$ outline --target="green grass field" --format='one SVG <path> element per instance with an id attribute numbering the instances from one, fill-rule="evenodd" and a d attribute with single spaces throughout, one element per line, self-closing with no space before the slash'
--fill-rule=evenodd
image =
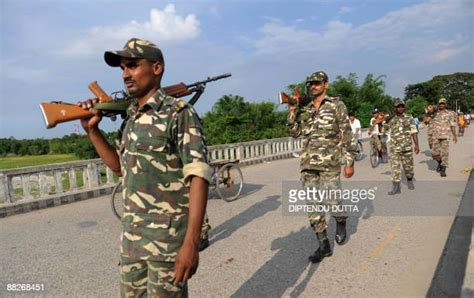
<path id="1" fill-rule="evenodd" d="M 80 160 L 73 154 L 53 154 L 51 155 L 28 156 L 24 156 L 6 157 L 0 158 L 0 170 L 17 168 L 34 166 L 66 162 Z"/>

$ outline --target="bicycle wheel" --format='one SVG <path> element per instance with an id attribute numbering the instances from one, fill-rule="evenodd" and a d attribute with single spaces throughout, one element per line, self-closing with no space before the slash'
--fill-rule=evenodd
<path id="1" fill-rule="evenodd" d="M 381 158 L 381 162 L 384 163 L 388 163 L 388 154 L 385 152 L 383 152 Z"/>
<path id="2" fill-rule="evenodd" d="M 378 151 L 373 148 L 371 148 L 370 155 L 370 159 L 371 165 L 373 168 L 377 167 L 380 162 Z"/>
<path id="3" fill-rule="evenodd" d="M 358 161 L 362 160 L 363 154 L 363 147 L 361 142 L 359 141 L 358 140 L 357 147 L 357 152 L 355 158 L 356 161 Z"/>
<path id="4" fill-rule="evenodd" d="M 233 163 L 224 165 L 220 168 L 217 176 L 216 185 L 216 190 L 220 198 L 228 202 L 232 201 L 238 198 L 242 190 L 243 186 L 243 176 L 241 171 L 238 165 Z"/>
<path id="5" fill-rule="evenodd" d="M 111 207 L 114 215 L 120 220 L 122 219 L 123 211 L 123 206 L 122 185 L 122 181 L 120 180 L 114 188 L 112 192 L 111 199 Z"/>

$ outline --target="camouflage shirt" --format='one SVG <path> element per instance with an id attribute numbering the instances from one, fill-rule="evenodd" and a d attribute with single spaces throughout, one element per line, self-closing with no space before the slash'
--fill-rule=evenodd
<path id="1" fill-rule="evenodd" d="M 427 133 L 428 135 L 432 135 L 433 134 L 433 130 L 434 122 L 433 120 L 436 115 L 436 112 L 432 112 L 428 114 L 429 120 L 426 120 L 428 121 L 424 123 L 427 124 Z"/>
<path id="2" fill-rule="evenodd" d="M 387 122 L 389 123 L 384 123 L 384 129 L 388 131 L 390 136 L 389 148 L 391 152 L 401 153 L 402 152 L 409 152 L 413 151 L 412 142 L 412 134 L 417 133 L 417 130 L 413 119 L 414 118 L 408 115 L 404 114 L 400 116 L 395 115 Z"/>
<path id="3" fill-rule="evenodd" d="M 340 165 L 342 152 L 344 152 L 347 165 L 353 165 L 354 158 L 356 153 L 356 140 L 353 136 L 345 105 L 339 98 L 326 96 L 317 111 L 312 102 L 298 110 L 295 114 L 289 114 L 288 119 L 288 124 L 290 128 L 291 134 L 294 138 L 302 136 L 303 140 L 303 151 L 300 157 L 301 170 L 340 171 Z"/>
<path id="4" fill-rule="evenodd" d="M 168 96 L 160 89 L 140 108 L 136 102 L 127 109 L 127 116 L 121 128 L 121 140 L 119 147 L 124 186 L 124 204 L 122 244 L 122 254 L 131 258 L 159 261 L 173 262 L 182 243 L 187 229 L 189 205 L 189 179 L 192 175 L 201 177 L 210 182 L 211 169 L 208 164 L 206 147 L 199 119 L 194 109 L 181 100 Z"/>
<path id="5" fill-rule="evenodd" d="M 430 121 L 433 122 L 433 129 L 432 127 L 433 137 L 436 139 L 447 139 L 450 137 L 451 129 L 452 125 L 454 128 L 456 125 L 456 116 L 454 112 L 447 110 L 443 110 L 445 111 L 439 111 L 437 112 L 435 117 Z"/>

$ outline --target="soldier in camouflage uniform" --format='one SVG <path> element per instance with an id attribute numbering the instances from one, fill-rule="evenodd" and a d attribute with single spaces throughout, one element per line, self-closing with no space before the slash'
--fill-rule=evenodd
<path id="1" fill-rule="evenodd" d="M 427 131 L 429 148 L 432 149 L 433 139 L 433 125 L 434 121 L 432 121 L 436 114 L 436 110 L 433 104 L 429 104 L 426 110 L 426 112 L 423 119 L 424 124 L 427 125 Z"/>
<path id="2" fill-rule="evenodd" d="M 446 110 L 447 102 L 446 98 L 441 98 L 438 103 L 438 111 L 435 117 L 432 119 L 433 123 L 433 139 L 432 156 L 438 163 L 437 171 L 440 172 L 440 177 L 446 177 L 446 168 L 448 167 L 449 139 L 450 131 L 452 135 L 454 143 L 457 143 L 457 139 L 455 130 L 456 124 L 456 114 L 452 111 Z"/>
<path id="3" fill-rule="evenodd" d="M 401 166 L 403 166 L 404 172 L 407 179 L 407 185 L 409 189 L 414 190 L 414 185 L 413 181 L 414 173 L 413 151 L 412 140 L 415 146 L 415 153 L 419 155 L 419 148 L 417 132 L 413 117 L 405 114 L 405 105 L 403 101 L 395 101 L 395 113 L 388 117 L 388 118 L 384 124 L 384 129 L 389 132 L 390 138 L 390 143 L 389 145 L 391 157 L 391 166 L 393 189 L 387 194 L 392 195 L 397 194 L 401 192 Z"/>
<path id="4" fill-rule="evenodd" d="M 339 98 L 327 96 L 328 78 L 325 72 L 318 71 L 309 76 L 305 81 L 307 89 L 307 100 L 301 99 L 295 96 L 291 97 L 298 103 L 289 107 L 288 122 L 292 136 L 297 139 L 300 135 L 303 139 L 303 151 L 300 157 L 301 179 L 305 188 L 332 189 L 340 189 L 341 156 L 344 151 L 346 163 L 343 174 L 348 178 L 352 176 L 354 171 L 354 160 L 357 149 L 356 140 L 353 135 L 347 114 L 346 106 Z M 343 212 L 315 212 L 309 214 L 309 223 L 314 230 L 319 241 L 319 248 L 308 258 L 312 263 L 321 262 L 324 257 L 332 256 L 332 252 L 326 231 L 331 214 L 337 221 L 336 242 L 340 245 L 344 244 L 346 237 L 346 221 L 347 215 Z M 341 198 L 333 198 L 324 200 L 321 204 L 331 206 L 341 204 Z"/>
<path id="5" fill-rule="evenodd" d="M 164 70 L 164 60 L 161 50 L 154 44 L 148 41 L 134 38 L 128 41 L 122 50 L 105 52 L 104 58 L 107 64 L 113 67 L 121 67 L 123 80 L 129 93 L 135 99 L 129 107 L 120 131 L 121 137 L 117 151 L 105 140 L 98 127 L 101 117 L 100 113 L 93 110 L 94 116 L 81 122 L 100 157 L 115 173 L 123 178 L 124 212 L 122 219 L 123 227 L 121 253 L 121 297 L 139 296 L 160 297 L 187 297 L 187 280 L 196 272 L 198 264 L 198 246 L 207 200 L 208 184 L 211 178 L 211 170 L 208 164 L 206 148 L 199 119 L 193 107 L 182 100 L 167 96 L 161 88 L 161 80 Z M 94 101 L 91 100 L 77 104 L 85 108 L 91 108 Z"/>

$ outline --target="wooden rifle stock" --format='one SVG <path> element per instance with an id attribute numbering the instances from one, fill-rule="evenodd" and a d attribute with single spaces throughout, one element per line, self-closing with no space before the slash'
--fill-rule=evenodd
<path id="1" fill-rule="evenodd" d="M 280 92 L 279 95 L 279 100 L 280 104 L 299 105 L 301 101 L 302 97 L 300 92 L 298 86 L 295 86 L 294 89 L 294 96 L 298 99 L 296 100 L 294 99 L 284 92 Z"/>
<path id="2" fill-rule="evenodd" d="M 96 80 L 88 85 L 89 90 L 98 98 L 99 102 L 103 103 L 104 102 L 108 102 L 112 101 L 112 97 L 107 94 L 98 84 Z"/>
<path id="3" fill-rule="evenodd" d="M 66 103 L 41 103 L 40 106 L 45 122 L 47 128 L 54 128 L 57 124 L 74 120 L 92 117 L 93 113 L 78 106 L 74 104 Z M 113 98 L 107 94 L 98 84 L 96 80 L 88 85 L 89 90 L 98 98 L 100 103 L 111 102 Z"/>

